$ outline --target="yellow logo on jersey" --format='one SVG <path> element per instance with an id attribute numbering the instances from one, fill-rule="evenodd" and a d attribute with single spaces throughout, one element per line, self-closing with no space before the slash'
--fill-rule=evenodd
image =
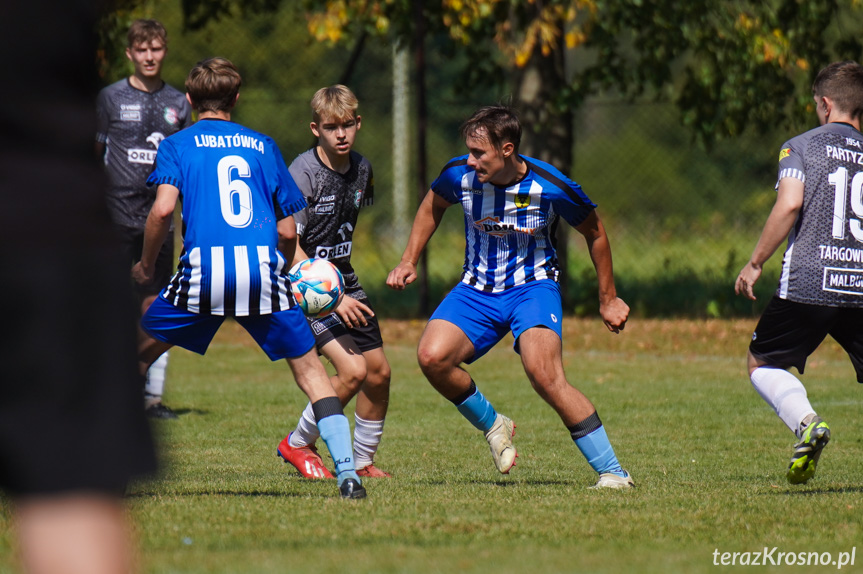
<path id="1" fill-rule="evenodd" d="M 514 201 L 515 206 L 520 209 L 524 209 L 530 205 L 530 194 L 516 194 Z"/>
<path id="2" fill-rule="evenodd" d="M 785 148 L 780 151 L 779 157 L 779 161 L 789 156 L 790 154 L 790 148 Z"/>

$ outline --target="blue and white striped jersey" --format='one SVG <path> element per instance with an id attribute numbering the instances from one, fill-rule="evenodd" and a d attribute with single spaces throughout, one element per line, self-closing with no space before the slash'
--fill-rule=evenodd
<path id="1" fill-rule="evenodd" d="M 277 221 L 305 207 L 306 201 L 290 175 L 277 145 L 269 137 L 232 122 L 205 119 L 163 141 L 159 147 L 155 169 L 147 181 L 150 185 L 171 184 L 181 192 L 184 242 L 177 272 L 161 296 L 175 306 L 195 313 L 230 316 L 249 316 L 262 315 L 288 309 L 295 305 L 286 272 L 286 261 L 277 248 L 278 240 Z"/>
<path id="2" fill-rule="evenodd" d="M 507 188 L 497 187 L 490 183 L 483 184 L 476 179 L 474 170 L 467 165 L 467 155 L 451 159 L 431 186 L 432 191 L 451 203 L 461 203 L 464 209 L 466 238 L 465 259 L 461 281 L 482 291 L 497 292 L 532 281 L 549 278 L 558 281 L 559 267 L 554 246 L 553 233 L 559 216 L 573 226 L 580 225 L 596 206 L 582 190 L 580 186 L 549 164 L 529 157 L 521 156 L 528 166 L 528 172 L 522 180 Z"/>

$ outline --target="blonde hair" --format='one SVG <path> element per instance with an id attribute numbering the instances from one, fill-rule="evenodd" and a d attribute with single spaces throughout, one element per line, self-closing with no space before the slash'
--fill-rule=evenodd
<path id="1" fill-rule="evenodd" d="M 313 122 L 319 122 L 322 117 L 338 119 L 345 119 L 355 117 L 358 106 L 358 100 L 354 93 L 344 85 L 337 84 L 331 86 L 319 89 L 312 98 L 310 103 L 313 113 Z"/>

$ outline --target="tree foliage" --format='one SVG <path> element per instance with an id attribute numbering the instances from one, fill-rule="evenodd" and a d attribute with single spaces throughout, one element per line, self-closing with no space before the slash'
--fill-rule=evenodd
<path id="1" fill-rule="evenodd" d="M 567 50 L 561 80 L 546 104 L 551 112 L 576 110 L 585 98 L 596 94 L 613 93 L 632 98 L 649 97 L 676 101 L 683 121 L 704 142 L 740 134 L 749 126 L 756 130 L 791 121 L 799 124 L 811 117 L 811 100 L 807 89 L 819 68 L 835 59 L 861 59 L 863 52 L 858 32 L 863 22 L 863 0 L 726 0 L 718 2 L 705 0 L 434 0 L 302 0 L 309 34 L 317 40 L 334 43 L 353 42 L 361 35 L 377 36 L 409 44 L 414 40 L 418 5 L 428 34 L 437 39 L 437 49 L 465 52 L 464 89 L 492 82 L 501 87 L 518 83 L 528 65 L 543 65 L 542 58 L 553 59 L 558 50 Z M 182 0 L 185 28 L 198 29 L 212 21 L 245 14 L 281 10 L 281 0 Z M 116 7 L 100 25 L 103 47 L 124 45 L 113 36 L 125 32 L 132 8 L 142 0 L 115 0 Z M 103 71 L 123 61 L 123 54 L 107 48 L 98 54 Z M 550 61 L 546 66 L 561 68 Z"/>
<path id="2" fill-rule="evenodd" d="M 528 65 L 534 55 L 551 58 L 555 50 L 569 49 L 568 61 L 573 63 L 562 88 L 547 105 L 561 109 L 575 109 L 589 95 L 612 92 L 635 98 L 647 96 L 674 99 L 681 111 L 683 120 L 699 138 L 708 143 L 717 138 L 739 135 L 749 126 L 756 130 L 805 117 L 812 111 L 807 89 L 819 68 L 835 59 L 859 59 L 863 53 L 858 37 L 861 0 L 753 0 L 699 1 L 659 0 L 444 0 L 420 3 L 428 32 L 446 34 L 452 43 L 471 53 L 470 66 L 478 66 L 487 77 L 510 79 L 513 72 Z M 411 40 L 416 19 L 412 0 L 304 0 L 310 34 L 319 39 L 338 43 L 360 30 Z M 467 77 L 479 81 L 468 69 Z"/>

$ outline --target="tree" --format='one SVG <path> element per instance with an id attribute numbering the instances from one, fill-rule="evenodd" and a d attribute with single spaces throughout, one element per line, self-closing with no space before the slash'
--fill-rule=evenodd
<path id="1" fill-rule="evenodd" d="M 707 145 L 716 138 L 739 135 L 748 125 L 757 129 L 800 118 L 812 109 L 805 89 L 821 66 L 834 59 L 859 59 L 863 53 L 858 36 L 861 0 L 807 2 L 799 0 L 727 0 L 723 2 L 664 0 L 445 0 L 423 3 L 428 33 L 444 32 L 473 56 L 467 79 L 488 81 L 490 71 L 510 80 L 512 73 L 523 81 L 531 67 L 544 66 L 558 77 L 540 76 L 561 88 L 547 91 L 546 114 L 557 119 L 557 112 L 576 109 L 587 96 L 610 90 L 631 97 L 651 96 L 676 100 L 684 123 Z M 408 38 L 414 32 L 410 0 L 305 0 L 310 32 L 319 39 L 339 42 L 359 30 Z M 558 62 L 563 47 L 575 65 L 568 74 Z"/>

